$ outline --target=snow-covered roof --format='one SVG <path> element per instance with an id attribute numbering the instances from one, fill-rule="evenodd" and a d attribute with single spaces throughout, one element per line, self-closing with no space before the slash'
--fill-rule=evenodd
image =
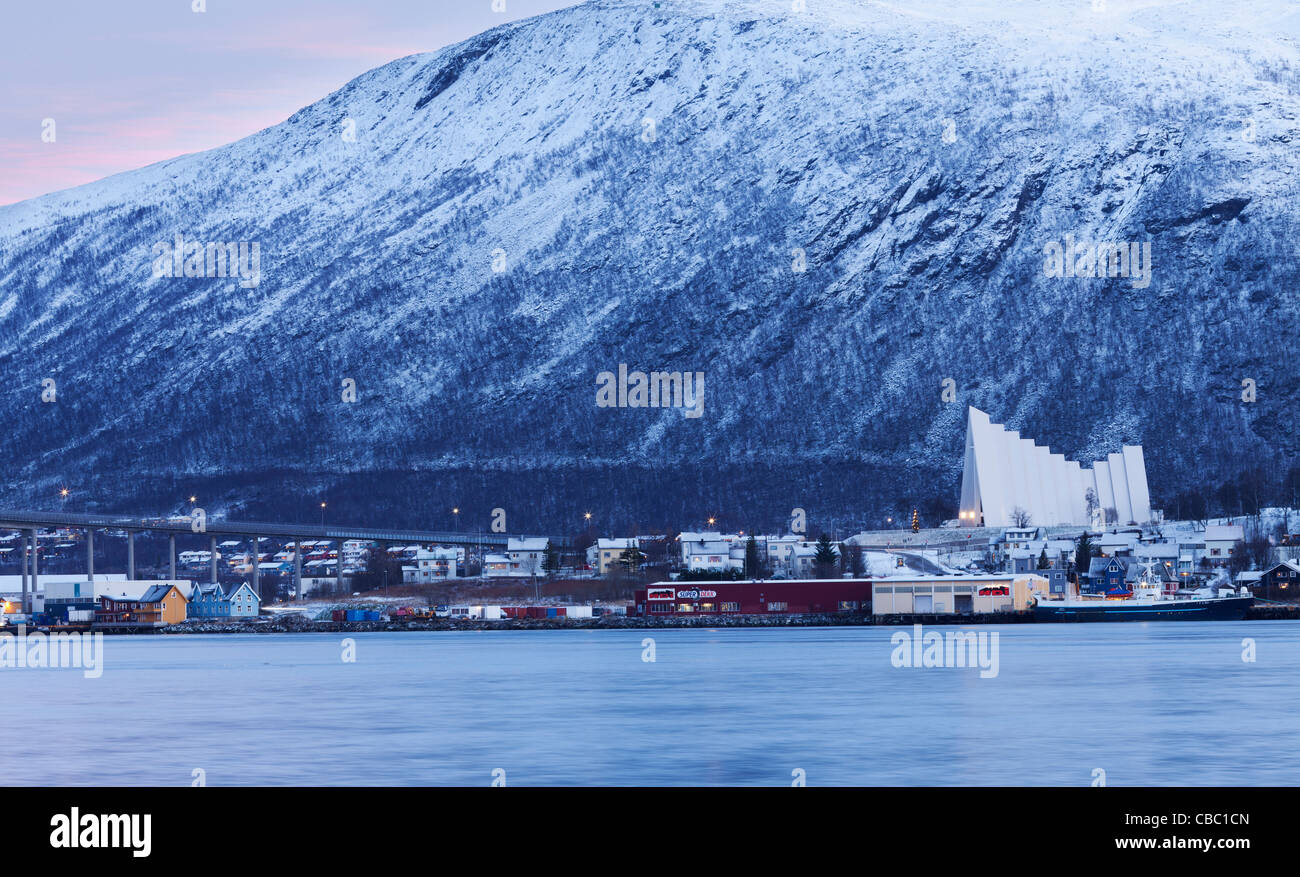
<path id="1" fill-rule="evenodd" d="M 1228 525 L 1207 525 L 1204 537 L 1206 541 L 1240 541 L 1244 540 L 1244 531 L 1241 525 L 1232 524 Z"/>
<path id="2" fill-rule="evenodd" d="M 507 551 L 511 552 L 520 551 L 544 551 L 549 541 L 546 537 L 535 537 L 513 538 L 508 538 Z"/>

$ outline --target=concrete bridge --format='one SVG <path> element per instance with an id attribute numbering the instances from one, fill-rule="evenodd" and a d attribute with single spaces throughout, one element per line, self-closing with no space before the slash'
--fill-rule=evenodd
<path id="1" fill-rule="evenodd" d="M 238 522 L 220 519 L 195 520 L 189 516 L 152 517 L 106 514 L 83 514 L 59 512 L 0 510 L 0 530 L 14 530 L 24 535 L 21 553 L 23 612 L 31 612 L 31 595 L 35 593 L 39 569 L 37 533 L 40 529 L 57 528 L 81 529 L 86 533 L 87 573 L 89 582 L 94 580 L 94 531 L 99 530 L 125 531 L 127 535 L 127 578 L 135 580 L 134 536 L 141 532 L 168 533 L 170 579 L 176 579 L 176 538 L 177 534 L 209 536 L 210 542 L 212 583 L 218 581 L 217 536 L 238 537 L 249 541 L 255 558 L 260 555 L 259 544 L 264 537 L 293 543 L 295 550 L 294 593 L 301 596 L 302 552 L 296 549 L 301 541 L 336 541 L 339 554 L 335 576 L 342 581 L 342 541 L 347 540 L 374 541 L 385 547 L 393 543 L 476 546 L 481 550 L 491 548 L 505 550 L 511 536 L 503 533 L 478 533 L 350 527 L 346 526 L 256 522 Z M 259 564 L 253 563 L 253 587 L 260 597 Z M 557 539 L 554 543 L 557 550 L 565 546 Z"/>

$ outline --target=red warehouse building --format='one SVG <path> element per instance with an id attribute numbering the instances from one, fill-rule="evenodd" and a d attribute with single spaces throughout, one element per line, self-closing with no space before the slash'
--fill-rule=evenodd
<path id="1" fill-rule="evenodd" d="M 634 614 L 652 616 L 710 614 L 783 614 L 865 612 L 870 610 L 871 579 L 832 579 L 828 580 L 777 580 L 710 582 L 662 582 L 634 592 Z"/>

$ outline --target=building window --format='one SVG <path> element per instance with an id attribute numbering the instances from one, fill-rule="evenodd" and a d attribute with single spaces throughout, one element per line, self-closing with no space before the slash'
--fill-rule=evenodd
<path id="1" fill-rule="evenodd" d="M 736 612 L 740 611 L 740 604 L 737 602 L 725 602 L 720 605 L 723 612 Z"/>
<path id="2" fill-rule="evenodd" d="M 788 607 L 788 603 L 784 601 L 769 601 L 767 607 L 769 612 L 777 612 L 786 611 Z"/>

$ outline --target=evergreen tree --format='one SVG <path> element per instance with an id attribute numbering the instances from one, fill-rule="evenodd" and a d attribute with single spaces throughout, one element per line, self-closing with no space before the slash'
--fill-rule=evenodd
<path id="1" fill-rule="evenodd" d="M 745 573 L 748 578 L 753 579 L 761 577 L 762 569 L 762 565 L 756 540 L 751 533 L 747 540 L 745 548 Z"/>
<path id="2" fill-rule="evenodd" d="M 1051 567 L 1051 563 L 1048 557 L 1045 546 L 1038 557 L 1037 569 L 1042 570 L 1048 569 Z"/>
<path id="3" fill-rule="evenodd" d="M 548 539 L 543 558 L 543 570 L 551 577 L 561 569 L 561 562 L 559 552 L 553 547 L 552 543 Z"/>
<path id="4" fill-rule="evenodd" d="M 1088 533 L 1085 531 L 1079 538 L 1076 548 L 1074 561 L 1075 567 L 1075 578 L 1076 584 L 1081 576 L 1089 571 L 1092 554 L 1092 545 L 1090 541 Z"/>
<path id="5" fill-rule="evenodd" d="M 814 554 L 814 564 L 815 576 L 820 579 L 831 578 L 834 574 L 835 567 L 838 560 L 838 555 L 829 537 L 824 533 L 818 538 L 816 550 Z"/>
<path id="6" fill-rule="evenodd" d="M 629 573 L 634 575 L 639 571 L 640 567 L 645 561 L 645 556 L 635 541 L 631 545 L 631 546 L 623 551 L 620 557 L 619 563 L 627 569 Z"/>

